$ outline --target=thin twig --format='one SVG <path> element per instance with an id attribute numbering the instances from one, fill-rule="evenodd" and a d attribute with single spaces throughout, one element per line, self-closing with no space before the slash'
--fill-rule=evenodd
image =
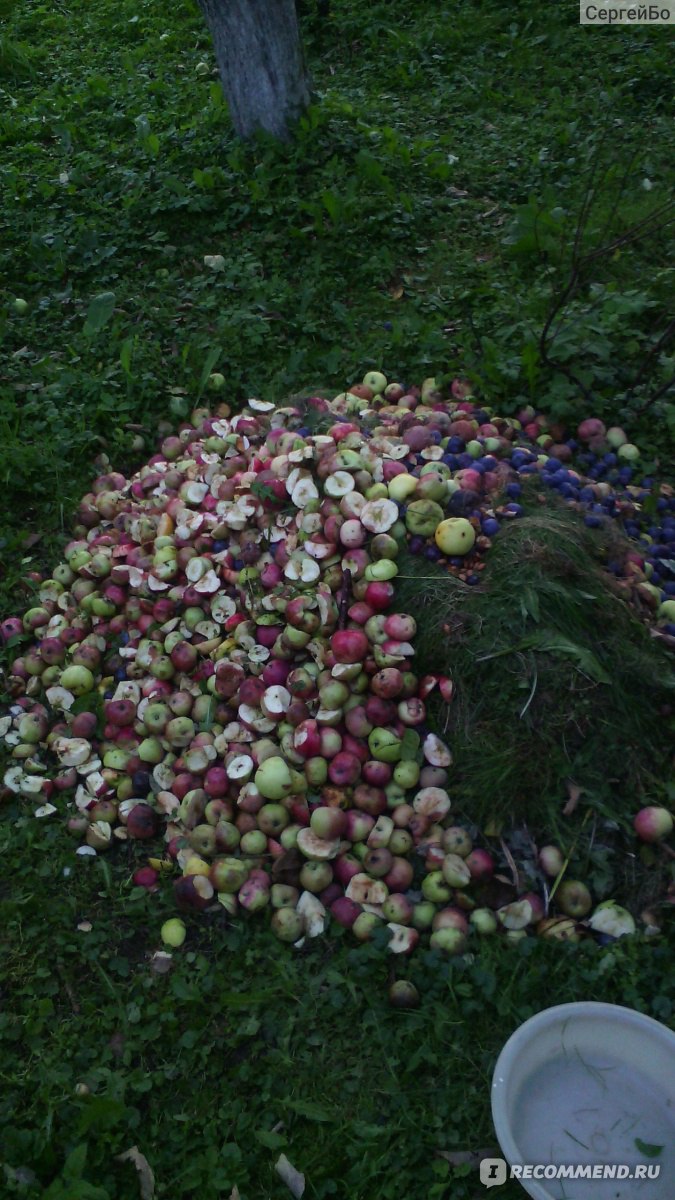
<path id="1" fill-rule="evenodd" d="M 340 630 L 346 629 L 348 618 L 348 610 L 351 604 L 352 592 L 352 576 L 350 570 L 344 569 L 342 575 L 342 583 L 339 598 L 339 617 L 338 626 Z"/>
<path id="2" fill-rule="evenodd" d="M 637 149 L 629 158 L 619 186 L 617 192 L 616 200 L 611 209 L 607 219 L 600 232 L 600 237 L 603 239 L 611 228 L 634 165 L 638 157 Z"/>
<path id="3" fill-rule="evenodd" d="M 675 201 L 668 201 L 659 208 L 655 209 L 650 215 L 610 242 L 587 254 L 580 261 L 585 267 L 599 258 L 605 257 L 614 251 L 631 244 L 647 234 L 657 219 L 675 207 Z M 659 230 L 663 229 L 675 219 L 675 210 L 672 215 L 664 222 L 658 226 Z"/>
<path id="4" fill-rule="evenodd" d="M 79 1004 L 77 1001 L 71 985 L 65 973 L 59 964 L 57 966 L 57 971 L 62 981 L 66 993 L 70 1002 L 72 1011 L 74 1015 L 80 1014 L 81 1009 Z"/>
<path id="5" fill-rule="evenodd" d="M 575 232 L 575 238 L 572 253 L 572 264 L 579 262 L 579 252 L 582 239 L 593 204 L 594 194 L 594 183 L 600 164 L 603 137 L 591 169 L 589 182 L 585 190 Z"/>
<path id="6" fill-rule="evenodd" d="M 664 395 L 675 385 L 675 376 L 672 376 L 636 411 L 635 416 L 640 416 L 646 411 Z"/>
<path id="7" fill-rule="evenodd" d="M 674 219 L 673 201 L 669 200 L 633 226 L 612 240 L 585 254 L 579 254 L 583 235 L 593 203 L 594 193 L 593 187 L 599 166 L 599 158 L 593 167 L 588 185 L 584 194 L 576 228 L 571 260 L 571 273 L 566 286 L 552 305 L 539 338 L 539 350 L 541 361 L 551 369 L 565 376 L 579 389 L 589 403 L 594 403 L 593 393 L 571 368 L 553 358 L 550 352 L 565 321 L 565 310 L 580 287 L 588 267 L 598 259 L 605 258 L 617 250 L 632 244 L 653 230 L 659 221 L 658 229 L 662 229 Z M 638 376 L 644 372 L 644 366 L 665 342 L 672 331 L 667 331 L 648 355 Z M 672 383 L 668 382 L 641 408 L 642 412 L 668 391 Z M 616 209 L 628 175 L 625 171 L 612 217 Z M 611 217 L 606 224 L 607 229 L 611 223 Z M 560 317 L 554 330 L 553 324 Z M 634 383 L 627 394 L 634 390 Z"/>
<path id="8" fill-rule="evenodd" d="M 675 333 L 675 318 L 672 318 L 659 338 L 649 349 L 642 364 L 632 382 L 623 394 L 617 399 L 616 403 L 627 400 L 632 394 L 644 375 L 648 364 L 654 357 L 667 343 Z M 650 398 L 645 407 L 650 407 L 658 395 L 657 396 Z M 644 408 L 637 411 L 640 412 L 644 411 Z"/>
<path id="9" fill-rule="evenodd" d="M 655 344 L 651 346 L 647 354 L 645 362 L 657 354 L 670 339 L 675 332 L 675 318 L 672 318 Z M 639 381 L 640 375 L 644 372 L 641 368 L 632 387 L 634 387 Z"/>

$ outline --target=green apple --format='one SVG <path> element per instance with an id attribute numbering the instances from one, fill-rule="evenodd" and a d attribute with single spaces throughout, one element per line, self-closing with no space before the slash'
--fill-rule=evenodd
<path id="1" fill-rule="evenodd" d="M 470 925 L 482 936 L 495 933 L 498 927 L 498 922 L 493 911 L 487 908 L 478 908 L 472 911 L 469 917 Z"/>
<path id="2" fill-rule="evenodd" d="M 367 566 L 364 573 L 364 577 L 367 582 L 379 582 L 388 581 L 396 577 L 399 573 L 399 569 L 396 563 L 392 559 L 383 558 Z"/>
<path id="3" fill-rule="evenodd" d="M 77 697 L 86 694 L 92 690 L 95 682 L 93 673 L 87 667 L 81 666 L 69 666 L 62 672 L 60 682 L 63 687 L 70 691 Z"/>
<path id="4" fill-rule="evenodd" d="M 166 921 L 162 926 L 160 932 L 161 938 L 165 945 L 171 946 L 173 948 L 178 948 L 184 943 L 186 936 L 186 927 L 183 921 L 177 918 L 173 918 Z"/>
<path id="5" fill-rule="evenodd" d="M 281 832 L 290 822 L 290 815 L 281 803 L 268 803 L 262 807 L 258 813 L 257 817 L 259 829 L 265 835 L 270 837 L 277 838 Z"/>
<path id="6" fill-rule="evenodd" d="M 20 316 L 24 316 L 28 309 L 28 304 L 26 300 L 22 298 L 18 297 L 14 299 L 13 305 L 14 311 Z"/>
<path id="7" fill-rule="evenodd" d="M 461 930 L 451 927 L 444 927 L 432 932 L 430 939 L 430 947 L 450 955 L 462 954 L 466 946 L 466 936 Z"/>
<path id="8" fill-rule="evenodd" d="M 401 740 L 394 731 L 386 728 L 379 727 L 373 730 L 368 737 L 368 744 L 370 752 L 376 760 L 390 763 L 397 763 L 401 758 Z"/>
<path id="9" fill-rule="evenodd" d="M 466 554 L 474 547 L 476 535 L 472 525 L 466 518 L 454 517 L 441 521 L 435 531 L 435 541 L 440 550 L 445 554 L 451 557 Z"/>
<path id="10" fill-rule="evenodd" d="M 397 763 L 394 769 L 393 778 L 395 783 L 404 789 L 408 789 L 416 786 L 420 775 L 420 766 L 413 760 L 408 760 Z"/>
<path id="11" fill-rule="evenodd" d="M 431 500 L 414 500 L 408 507 L 406 511 L 406 526 L 411 535 L 415 536 L 428 537 L 434 535 L 439 524 L 443 523 L 444 512 L 439 504 Z"/>
<path id="12" fill-rule="evenodd" d="M 606 437 L 607 442 L 613 450 L 617 450 L 621 447 L 628 443 L 628 438 L 624 431 L 619 427 L 612 427 L 607 430 Z"/>
<path id="13" fill-rule="evenodd" d="M 276 910 L 272 916 L 271 925 L 272 930 L 279 939 L 284 942 L 294 942 L 301 938 L 305 928 L 304 916 L 291 907 L 283 907 Z"/>
<path id="14" fill-rule="evenodd" d="M 249 868 L 245 861 L 234 857 L 225 856 L 214 861 L 210 868 L 209 875 L 212 885 L 217 891 L 232 894 L 239 891 L 248 878 Z"/>
<path id="15" fill-rule="evenodd" d="M 421 402 L 424 404 L 433 399 L 438 391 L 438 385 L 436 379 L 432 377 L 424 379 L 421 390 Z"/>
<path id="16" fill-rule="evenodd" d="M 564 915 L 577 919 L 587 916 L 593 906 L 592 896 L 587 886 L 582 881 L 570 879 L 563 881 L 559 887 L 555 896 L 556 904 Z"/>
<path id="17" fill-rule="evenodd" d="M 293 789 L 293 781 L 290 768 L 282 758 L 277 756 L 272 756 L 264 761 L 256 772 L 254 779 L 255 784 L 262 796 L 268 800 L 280 800 L 291 793 Z"/>
<path id="18" fill-rule="evenodd" d="M 240 846 L 242 853 L 257 856 L 265 853 L 267 846 L 267 836 L 262 830 L 258 829 L 248 831 L 241 836 Z"/>
<path id="19" fill-rule="evenodd" d="M 448 494 L 447 481 L 439 475 L 432 473 L 425 476 L 420 476 L 415 493 L 416 499 L 423 500 L 431 500 L 437 502 L 443 502 Z"/>
<path id="20" fill-rule="evenodd" d="M 414 905 L 412 921 L 413 926 L 419 930 L 424 930 L 431 927 L 436 911 L 435 903 L 429 900 L 419 902 Z"/>
<path id="21" fill-rule="evenodd" d="M 397 502 L 404 502 L 408 496 L 414 493 L 417 489 L 418 481 L 416 477 L 409 474 L 399 474 L 389 481 L 387 488 L 389 498 Z"/>
<path id="22" fill-rule="evenodd" d="M 383 393 L 387 385 L 387 380 L 384 374 L 378 371 L 370 371 L 364 377 L 363 384 L 371 389 L 375 395 Z"/>
<path id="23" fill-rule="evenodd" d="M 444 879 L 441 871 L 437 870 L 425 876 L 422 882 L 421 888 L 424 899 L 436 904 L 445 903 L 450 900 L 452 892 L 450 887 Z M 412 921 L 415 922 L 415 914 Z"/>
<path id="24" fill-rule="evenodd" d="M 358 915 L 352 927 L 352 934 L 360 941 L 368 941 L 372 936 L 375 929 L 382 924 L 380 917 L 373 913 L 365 911 Z"/>
<path id="25" fill-rule="evenodd" d="M 209 374 L 208 383 L 208 387 L 214 391 L 219 391 L 223 389 L 225 385 L 225 377 L 219 372 Z"/>
<path id="26" fill-rule="evenodd" d="M 158 737 L 153 736 L 142 739 L 138 747 L 137 753 L 142 762 L 156 765 L 163 760 L 165 753 L 162 743 Z"/>

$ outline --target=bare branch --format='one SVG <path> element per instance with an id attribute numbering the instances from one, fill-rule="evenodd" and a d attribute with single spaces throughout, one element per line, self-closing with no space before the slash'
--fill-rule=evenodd
<path id="1" fill-rule="evenodd" d="M 639 408 L 635 411 L 635 416 L 640 416 L 650 408 L 670 390 L 675 386 L 675 376 L 672 376 Z"/>
<path id="2" fill-rule="evenodd" d="M 619 399 L 626 400 L 634 393 L 635 389 L 642 380 L 644 376 L 649 364 L 654 357 L 667 343 L 672 337 L 675 332 L 675 318 L 673 318 L 659 338 L 649 349 L 645 357 L 632 382 L 623 394 Z"/>
<path id="3" fill-rule="evenodd" d="M 599 153 L 591 170 L 589 181 L 584 193 L 576 227 L 568 282 L 551 306 L 539 338 L 539 350 L 541 361 L 551 369 L 565 376 L 578 388 L 590 405 L 594 402 L 593 392 L 583 383 L 572 369 L 556 360 L 550 353 L 565 322 L 567 308 L 583 283 L 589 266 L 655 231 L 664 229 L 675 217 L 675 200 L 667 201 L 614 239 L 584 254 L 579 253 L 595 197 L 594 186 L 600 166 Z M 623 174 L 617 197 L 603 231 L 607 230 L 611 225 L 627 182 L 635 157 L 634 155 Z M 628 396 L 652 357 L 670 336 L 672 330 L 668 330 L 648 354 L 635 382 L 627 391 Z M 665 392 L 661 390 L 649 402 L 648 407 Z"/>

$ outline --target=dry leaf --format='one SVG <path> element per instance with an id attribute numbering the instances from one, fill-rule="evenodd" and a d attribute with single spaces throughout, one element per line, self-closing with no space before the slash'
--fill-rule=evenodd
<path id="1" fill-rule="evenodd" d="M 492 1158 L 496 1152 L 494 1147 L 480 1149 L 475 1151 L 459 1151 L 453 1152 L 437 1151 L 437 1156 L 445 1160 L 453 1166 L 461 1166 L 467 1164 L 473 1167 L 478 1167 L 483 1158 Z"/>
<path id="2" fill-rule="evenodd" d="M 273 882 L 287 884 L 294 886 L 299 886 L 299 874 L 306 859 L 294 846 L 274 861 L 271 874 Z"/>
<path id="3" fill-rule="evenodd" d="M 141 1200 L 153 1200 L 155 1192 L 155 1179 L 154 1174 L 145 1156 L 139 1151 L 137 1146 L 132 1146 L 129 1150 L 117 1156 L 115 1161 L 124 1162 L 131 1162 L 138 1172 Z"/>
<path id="4" fill-rule="evenodd" d="M 503 823 L 496 817 L 491 817 L 486 823 L 483 832 L 486 837 L 496 837 L 500 836 Z"/>
<path id="5" fill-rule="evenodd" d="M 576 809 L 583 789 L 570 780 L 567 780 L 568 799 L 563 808 L 563 815 L 568 816 L 572 815 Z"/>
<path id="6" fill-rule="evenodd" d="M 518 892 L 520 889 L 520 881 L 519 872 L 517 866 L 509 848 L 502 838 L 500 838 L 500 844 L 508 865 L 511 871 L 513 885 Z"/>
<path id="7" fill-rule="evenodd" d="M 404 294 L 404 290 L 403 286 L 399 285 L 389 289 L 390 297 L 394 300 L 400 300 Z"/>
<path id="8" fill-rule="evenodd" d="M 171 970 L 173 963 L 173 957 L 170 953 L 162 951 L 156 951 L 151 958 L 150 965 L 153 972 L 159 975 L 165 975 Z"/>
<path id="9" fill-rule="evenodd" d="M 304 1193 L 305 1189 L 305 1177 L 293 1167 L 284 1154 L 281 1154 L 275 1166 L 276 1170 L 282 1180 L 287 1186 L 296 1200 L 300 1200 Z"/>
<path id="10" fill-rule="evenodd" d="M 240 1200 L 240 1194 L 237 1186 L 235 1185 L 228 1200 Z"/>

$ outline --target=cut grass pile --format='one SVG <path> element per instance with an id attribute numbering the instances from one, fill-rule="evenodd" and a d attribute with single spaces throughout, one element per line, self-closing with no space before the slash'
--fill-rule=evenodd
<path id="1" fill-rule="evenodd" d="M 583 801 L 615 820 L 628 820 L 645 798 L 662 790 L 672 753 L 673 721 L 669 714 L 675 688 L 672 654 L 651 637 L 648 626 L 620 594 L 606 563 L 622 561 L 630 546 L 612 527 L 601 532 L 585 528 L 578 514 L 540 494 L 535 483 L 528 486 L 525 514 L 501 531 L 488 555 L 480 585 L 471 587 L 430 562 L 409 555 L 401 565 L 398 604 L 418 615 L 419 630 L 415 643 L 421 669 L 450 675 L 456 682 L 456 695 L 449 707 L 436 700 L 430 709 L 436 726 L 446 730 L 455 754 L 457 789 L 469 814 L 483 827 L 526 818 L 555 833 L 568 779 L 583 790 Z"/>

